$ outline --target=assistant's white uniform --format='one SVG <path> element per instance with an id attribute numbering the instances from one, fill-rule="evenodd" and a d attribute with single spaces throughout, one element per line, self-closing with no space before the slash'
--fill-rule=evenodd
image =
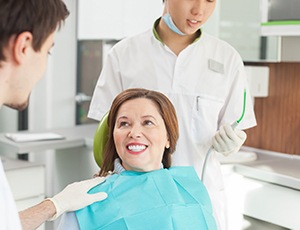
<path id="1" fill-rule="evenodd" d="M 21 230 L 21 226 L 18 214 L 15 203 L 13 199 L 12 194 L 7 182 L 5 174 L 2 165 L 1 157 L 0 159 L 0 229 L 3 230 Z"/>
<path id="2" fill-rule="evenodd" d="M 199 39 L 176 55 L 165 45 L 160 41 L 155 31 L 150 30 L 141 34 L 127 38 L 119 42 L 110 50 L 95 89 L 89 112 L 88 117 L 98 120 L 108 111 L 115 96 L 125 89 L 140 87 L 162 92 L 169 97 L 176 109 L 179 123 L 179 138 L 176 151 L 173 156 L 173 165 L 194 166 L 200 178 L 204 158 L 211 144 L 211 140 L 221 125 L 225 123 L 231 123 L 237 120 L 242 115 L 243 101 L 243 92 L 247 84 L 243 63 L 239 54 L 228 44 L 203 32 Z M 219 162 L 213 153 L 208 161 L 204 181 L 211 197 L 219 229 L 226 229 L 225 203 L 223 181 Z M 245 129 L 256 125 L 252 103 L 248 92 L 246 113 L 238 128 Z"/>

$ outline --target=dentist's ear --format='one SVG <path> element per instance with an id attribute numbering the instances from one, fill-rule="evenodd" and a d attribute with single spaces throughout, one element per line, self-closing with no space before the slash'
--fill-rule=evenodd
<path id="1" fill-rule="evenodd" d="M 27 31 L 20 33 L 15 39 L 14 37 L 13 46 L 13 59 L 19 64 L 20 64 L 24 61 L 28 54 L 28 50 L 31 49 L 33 49 L 32 45 L 33 37 L 31 33 Z"/>

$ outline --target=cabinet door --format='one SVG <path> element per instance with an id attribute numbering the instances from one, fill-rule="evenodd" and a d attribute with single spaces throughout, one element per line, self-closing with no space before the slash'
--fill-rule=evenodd
<path id="1" fill-rule="evenodd" d="M 119 30 L 122 26 L 122 8 L 124 0 L 78 0 L 78 39 L 81 40 L 104 39 L 120 39 L 122 36 L 122 32 Z"/>
<path id="2" fill-rule="evenodd" d="M 126 4 L 124 4 L 123 9 L 123 26 L 122 28 L 123 32 L 123 36 L 125 37 L 139 33 L 151 28 L 153 25 L 155 20 L 162 15 L 163 8 L 163 4 L 161 0 L 125 0 Z"/>
<path id="3" fill-rule="evenodd" d="M 38 166 L 30 167 L 31 166 L 17 169 L 7 170 L 6 173 L 7 179 L 9 184 L 15 200 L 22 200 L 35 197 L 44 196 L 45 192 L 45 170 L 44 166 Z"/>
<path id="4" fill-rule="evenodd" d="M 155 19 L 161 15 L 163 7 L 162 1 L 146 0 L 78 0 L 78 40 L 86 40 L 109 39 L 119 40 L 127 36 L 135 34 L 143 31 L 146 29 L 151 27 Z"/>

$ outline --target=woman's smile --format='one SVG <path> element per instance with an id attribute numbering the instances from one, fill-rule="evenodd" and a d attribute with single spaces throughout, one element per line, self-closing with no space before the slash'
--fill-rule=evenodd
<path id="1" fill-rule="evenodd" d="M 138 154 L 142 153 L 147 149 L 147 145 L 145 145 L 137 143 L 131 143 L 129 144 L 125 147 L 129 150 L 128 152 L 132 154 Z"/>

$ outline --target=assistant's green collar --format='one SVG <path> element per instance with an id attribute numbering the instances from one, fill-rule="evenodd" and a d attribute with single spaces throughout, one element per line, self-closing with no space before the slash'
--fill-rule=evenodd
<path id="1" fill-rule="evenodd" d="M 153 28 L 152 30 L 155 38 L 163 44 L 164 44 L 164 43 L 157 32 L 156 28 L 158 25 L 160 21 L 161 17 L 157 19 L 154 23 Z M 200 27 L 198 31 L 196 31 L 200 34 L 199 35 L 193 42 L 194 43 L 196 42 L 200 39 L 202 32 Z"/>

